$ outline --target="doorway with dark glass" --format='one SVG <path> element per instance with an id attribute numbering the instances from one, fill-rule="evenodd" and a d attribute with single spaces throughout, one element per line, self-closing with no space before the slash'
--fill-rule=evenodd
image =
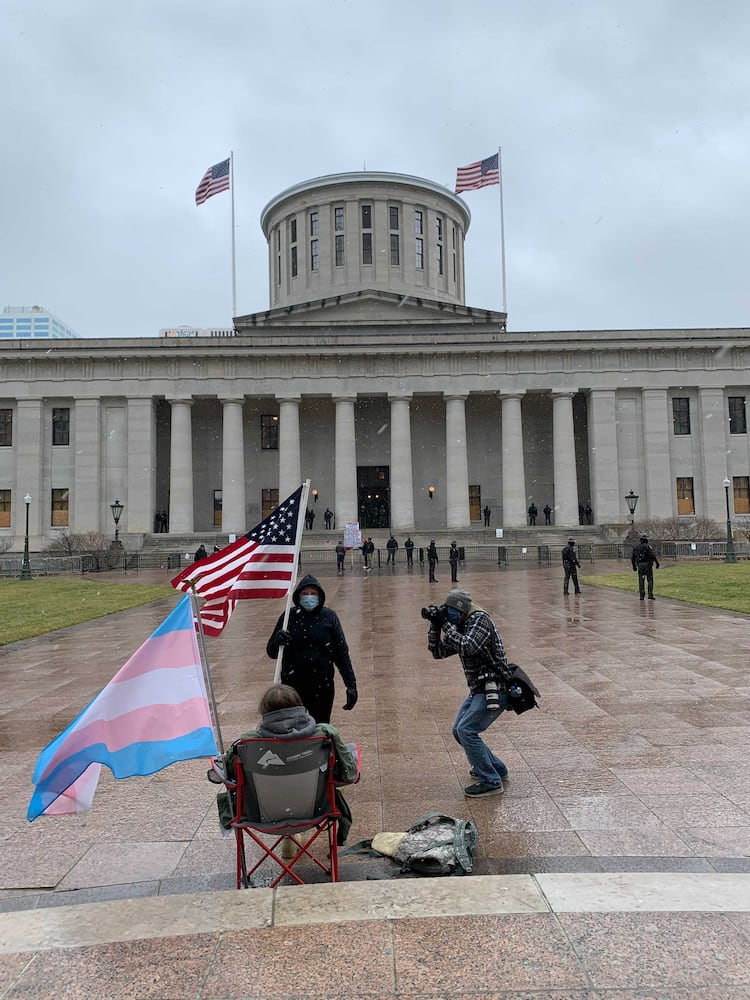
<path id="1" fill-rule="evenodd" d="M 390 523 L 390 471 L 388 466 L 376 466 L 372 467 L 357 467 L 359 524 L 362 530 L 388 528 Z"/>

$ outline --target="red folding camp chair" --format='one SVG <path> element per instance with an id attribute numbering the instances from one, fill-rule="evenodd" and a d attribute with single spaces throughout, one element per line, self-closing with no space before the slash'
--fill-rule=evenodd
<path id="1" fill-rule="evenodd" d="M 235 831 L 237 854 L 237 888 L 249 888 L 250 877 L 268 857 L 281 869 L 269 886 L 275 887 L 286 874 L 300 884 L 305 882 L 294 868 L 303 857 L 309 859 L 334 882 L 338 881 L 337 829 L 340 813 L 336 805 L 334 775 L 335 753 L 331 737 L 323 735 L 305 737 L 240 739 L 235 744 L 235 781 L 221 775 L 234 803 L 233 827 Z M 245 837 L 250 838 L 262 851 L 260 859 L 248 870 L 245 852 Z M 324 861 L 310 850 L 319 837 L 327 846 L 327 855 Z M 285 838 L 292 838 L 294 853 L 292 858 L 282 858 L 280 848 Z"/>

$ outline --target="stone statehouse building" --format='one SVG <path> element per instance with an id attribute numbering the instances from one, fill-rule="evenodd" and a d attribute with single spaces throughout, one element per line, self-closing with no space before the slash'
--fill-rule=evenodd
<path id="1" fill-rule="evenodd" d="M 623 527 L 630 521 L 625 494 L 639 494 L 638 517 L 699 516 L 724 520 L 726 478 L 733 513 L 749 512 L 750 447 L 747 431 L 747 397 L 750 390 L 750 332 L 745 329 L 706 329 L 507 332 L 505 314 L 465 304 L 464 244 L 471 223 L 464 200 L 430 180 L 394 173 L 358 172 L 319 177 L 283 191 L 267 204 L 260 219 L 268 246 L 269 309 L 235 318 L 233 330 L 207 336 L 69 340 L 0 340 L 0 538 L 12 536 L 16 551 L 23 543 L 27 495 L 31 546 L 37 550 L 60 530 L 111 533 L 113 499 L 124 504 L 119 535 L 134 550 L 157 528 L 156 512 L 167 511 L 169 533 L 243 533 L 308 477 L 318 496 L 317 515 L 330 506 L 338 529 L 350 521 L 395 532 L 468 531 L 483 524 L 483 509 L 490 507 L 492 528 L 524 526 L 530 504 L 552 507 L 554 526 L 578 525 L 580 506 L 591 506 L 595 525 Z"/>

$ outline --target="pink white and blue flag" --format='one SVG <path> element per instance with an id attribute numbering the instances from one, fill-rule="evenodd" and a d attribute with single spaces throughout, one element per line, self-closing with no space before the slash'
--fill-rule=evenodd
<path id="1" fill-rule="evenodd" d="M 84 812 L 90 809 L 102 765 L 109 766 L 115 778 L 150 775 L 178 761 L 210 756 L 219 753 L 213 729 L 190 599 L 187 595 L 80 715 L 40 755 L 32 779 L 36 786 L 26 814 L 30 822 L 41 815 L 60 815 Z"/>

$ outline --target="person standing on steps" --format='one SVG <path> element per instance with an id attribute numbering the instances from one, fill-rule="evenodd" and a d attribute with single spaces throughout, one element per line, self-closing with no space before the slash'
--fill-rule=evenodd
<path id="1" fill-rule="evenodd" d="M 644 601 L 647 586 L 649 600 L 654 600 L 654 589 L 653 570 L 654 566 L 659 569 L 660 565 L 655 551 L 649 543 L 647 535 L 641 533 L 639 544 L 633 548 L 631 559 L 633 571 L 638 571 L 639 600 Z"/>
<path id="2" fill-rule="evenodd" d="M 543 511 L 545 518 L 545 525 L 551 525 L 551 516 L 552 510 L 548 503 L 543 509 Z"/>
<path id="3" fill-rule="evenodd" d="M 413 557 L 414 543 L 410 536 L 405 540 L 404 547 L 406 554 L 407 566 L 413 566 Z"/>
<path id="4" fill-rule="evenodd" d="M 333 513 L 330 508 L 326 508 L 324 512 L 324 518 L 325 526 L 326 530 L 331 530 L 332 526 Z"/>
<path id="5" fill-rule="evenodd" d="M 486 527 L 490 525 L 491 509 L 488 505 L 483 508 L 484 522 L 484 526 Z"/>
<path id="6" fill-rule="evenodd" d="M 528 509 L 529 525 L 534 527 L 536 524 L 536 520 L 538 512 L 536 505 L 532 502 Z"/>
<path id="7" fill-rule="evenodd" d="M 437 582 L 435 575 L 435 568 L 439 561 L 438 555 L 434 539 L 431 539 L 427 552 L 429 575 L 429 582 Z"/>
<path id="8" fill-rule="evenodd" d="M 394 564 L 395 566 L 395 555 L 398 548 L 398 542 L 392 534 L 386 543 L 387 553 L 387 565 Z"/>
<path id="9" fill-rule="evenodd" d="M 458 582 L 457 577 L 457 570 L 459 559 L 459 551 L 455 539 L 451 544 L 449 551 L 449 561 L 451 572 L 451 582 L 455 583 Z"/>
<path id="10" fill-rule="evenodd" d="M 341 539 L 335 549 L 337 564 L 337 574 L 340 576 L 344 574 L 346 549 Z"/>
<path id="11" fill-rule="evenodd" d="M 563 548 L 561 556 L 565 575 L 564 580 L 564 595 L 569 594 L 569 583 L 572 578 L 575 594 L 581 594 L 577 574 L 577 569 L 580 565 L 575 548 L 575 540 L 571 538 L 568 542 L 567 546 Z"/>

